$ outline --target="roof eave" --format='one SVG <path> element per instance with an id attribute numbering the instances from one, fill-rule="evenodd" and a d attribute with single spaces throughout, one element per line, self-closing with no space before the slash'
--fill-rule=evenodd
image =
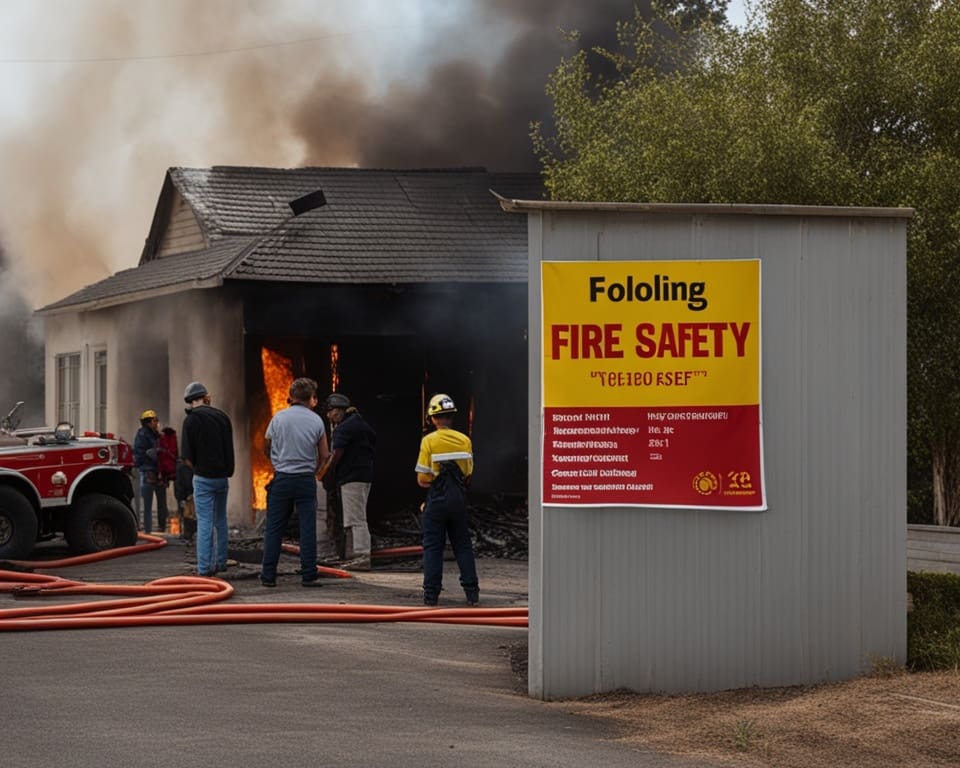
<path id="1" fill-rule="evenodd" d="M 594 202 L 526 200 L 505 198 L 491 190 L 504 212 L 523 213 L 538 211 L 575 211 L 680 214 L 695 215 L 744 215 L 841 217 L 898 218 L 913 218 L 916 209 L 910 208 L 800 205 L 776 204 L 667 203 Z"/>
<path id="2" fill-rule="evenodd" d="M 50 316 L 69 313 L 91 311 L 152 299 L 172 294 L 185 292 L 191 290 L 221 287 L 224 279 L 219 275 L 211 278 L 197 279 L 129 293 L 124 293 L 102 298 L 51 308 L 43 308 L 35 310 L 34 314 L 41 316 Z"/>

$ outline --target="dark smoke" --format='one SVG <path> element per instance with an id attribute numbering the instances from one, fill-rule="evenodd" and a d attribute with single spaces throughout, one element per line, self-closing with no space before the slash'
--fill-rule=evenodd
<path id="1" fill-rule="evenodd" d="M 549 122 L 551 106 L 544 90 L 548 77 L 563 56 L 573 51 L 560 32 L 578 30 L 583 48 L 616 46 L 616 22 L 633 17 L 634 0 L 599 0 L 595 2 L 543 0 L 483 0 L 478 9 L 508 22 L 514 36 L 498 60 L 490 63 L 457 57 L 433 63 L 425 81 L 412 85 L 397 83 L 381 98 L 366 93 L 362 83 L 344 82 L 332 90 L 329 82 L 319 82 L 294 116 L 295 125 L 308 146 L 306 165 L 325 165 L 332 147 L 339 149 L 351 143 L 356 163 L 362 167 L 415 167 L 476 165 L 502 171 L 530 171 L 539 169 L 528 134 L 531 121 Z"/>
<path id="2" fill-rule="evenodd" d="M 0 416 L 6 415 L 17 401 L 24 401 L 25 405 L 19 412 L 22 422 L 21 426 L 36 426 L 42 424 L 44 411 L 43 366 L 43 347 L 38 322 L 34 319 L 30 308 L 23 298 L 15 279 L 8 267 L 2 246 L 0 248 L 0 362 Z"/>
<path id="3" fill-rule="evenodd" d="M 537 170 L 529 133 L 530 121 L 549 121 L 550 105 L 544 91 L 548 74 L 573 49 L 559 31 L 579 29 L 583 46 L 614 46 L 616 21 L 632 17 L 633 0 L 463 0 L 451 26 L 450 14 L 435 14 L 424 22 L 434 39 L 419 39 L 416 51 L 406 48 L 402 29 L 390 39 L 377 35 L 378 18 L 342 22 L 324 4 L 264 2 L 257 0 L 166 0 L 162 3 L 131 3 L 118 0 L 92 0 L 63 6 L 57 26 L 70 34 L 51 37 L 49 5 L 38 3 L 17 55 L 40 63 L 24 65 L 34 76 L 24 120 L 0 136 L 0 226 L 22 295 L 30 306 L 42 306 L 137 262 L 165 171 L 169 166 L 255 165 L 289 167 L 308 165 L 351 165 L 363 167 L 485 166 L 492 170 Z M 386 75 L 370 69 L 369 45 L 397 45 L 398 65 Z"/>

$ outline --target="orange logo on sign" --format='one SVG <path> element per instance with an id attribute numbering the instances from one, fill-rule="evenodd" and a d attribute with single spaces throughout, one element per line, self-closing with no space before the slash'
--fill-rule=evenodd
<path id="1" fill-rule="evenodd" d="M 717 477 L 713 472 L 707 471 L 702 471 L 696 475 L 693 481 L 693 487 L 698 493 L 705 496 L 710 495 L 719 489 L 719 481 Z"/>

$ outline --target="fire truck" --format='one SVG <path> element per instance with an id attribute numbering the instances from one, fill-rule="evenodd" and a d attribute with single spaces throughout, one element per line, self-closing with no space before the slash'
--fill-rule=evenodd
<path id="1" fill-rule="evenodd" d="M 37 542 L 63 535 L 72 553 L 80 554 L 136 544 L 138 523 L 131 505 L 134 493 L 131 478 L 133 455 L 130 445 L 108 433 L 85 433 L 76 437 L 72 424 L 64 422 L 53 428 L 18 429 L 17 413 L 24 404 L 20 401 L 0 422 L 0 560 L 29 558 Z"/>

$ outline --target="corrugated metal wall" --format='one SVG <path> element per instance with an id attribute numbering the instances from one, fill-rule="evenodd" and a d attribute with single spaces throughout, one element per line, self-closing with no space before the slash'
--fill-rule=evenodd
<path id="1" fill-rule="evenodd" d="M 906 370 L 906 216 L 824 216 L 800 209 L 753 208 L 754 213 L 665 206 L 662 212 L 556 210 L 530 204 L 530 634 L 529 691 L 549 700 L 623 688 L 639 691 L 685 692 L 814 683 L 851 677 L 870 667 L 872 657 L 905 658 L 906 632 Z M 759 258 L 762 262 L 762 404 L 768 512 L 663 509 L 542 507 L 540 486 L 541 378 L 540 260 L 701 260 Z"/>

